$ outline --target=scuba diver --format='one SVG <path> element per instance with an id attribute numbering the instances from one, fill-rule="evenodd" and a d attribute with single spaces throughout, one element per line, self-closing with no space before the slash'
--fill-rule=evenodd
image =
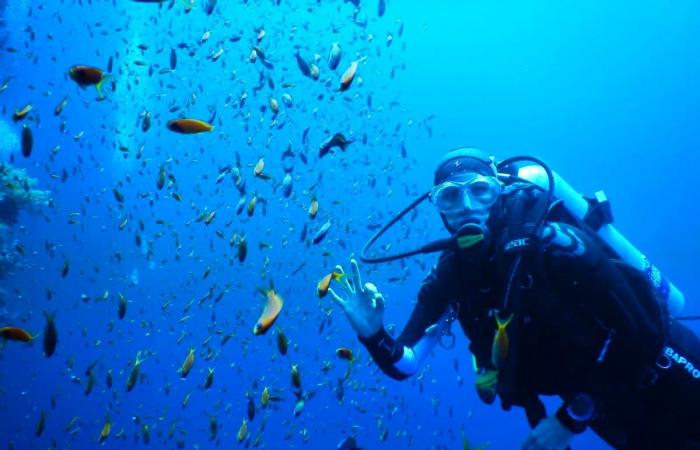
<path id="1" fill-rule="evenodd" d="M 657 269 L 612 226 L 611 206 L 601 191 L 592 199 L 583 197 L 541 161 L 531 157 L 513 157 L 496 164 L 489 155 L 473 147 L 448 151 L 436 168 L 433 187 L 378 231 L 363 249 L 360 260 L 374 264 L 421 253 L 442 252 L 422 284 L 414 310 L 400 336 L 392 337 L 383 327 L 384 298 L 375 285 L 362 282 L 358 263 L 352 258 L 350 274 L 338 278 L 345 292 L 328 291 L 344 311 L 358 337 L 382 371 L 398 381 L 415 374 L 437 343 L 449 348 L 451 322 L 457 320 L 468 339 L 476 376 L 476 388 L 480 399 L 491 405 L 498 397 L 505 411 L 514 406 L 523 407 L 532 430 L 522 449 L 566 449 L 575 435 L 589 428 L 613 447 L 621 449 L 700 449 L 700 339 L 678 320 L 684 297 Z M 433 203 L 451 236 L 415 250 L 389 256 L 368 255 L 370 246 L 388 229 L 424 199 Z M 563 402 L 555 413 L 548 415 L 539 395 L 558 395 Z"/>

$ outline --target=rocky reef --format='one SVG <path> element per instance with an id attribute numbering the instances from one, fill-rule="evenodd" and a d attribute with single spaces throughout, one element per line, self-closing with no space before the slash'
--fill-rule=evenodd
<path id="1" fill-rule="evenodd" d="M 31 212 L 36 212 L 48 205 L 50 200 L 50 192 L 37 188 L 37 180 L 28 176 L 25 170 L 6 163 L 0 163 L 0 279 L 4 278 L 15 267 L 19 264 L 24 252 L 20 243 L 12 237 L 11 227 L 18 222 L 19 211 L 24 210 Z"/>

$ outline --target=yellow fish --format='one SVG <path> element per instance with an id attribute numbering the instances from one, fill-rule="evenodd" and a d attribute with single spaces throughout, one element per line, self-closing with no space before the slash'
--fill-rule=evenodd
<path id="1" fill-rule="evenodd" d="M 492 363 L 497 368 L 501 368 L 507 359 L 509 351 L 509 341 L 507 331 L 506 329 L 513 318 L 513 313 L 507 319 L 503 320 L 497 312 L 495 317 L 497 325 L 497 329 L 494 338 L 492 346 Z"/>
<path id="2" fill-rule="evenodd" d="M 332 280 L 339 281 L 344 277 L 343 273 L 333 271 L 322 278 L 317 284 L 317 294 L 319 298 L 323 298 L 327 293 L 330 286 Z"/>
<path id="3" fill-rule="evenodd" d="M 136 356 L 136 360 L 127 380 L 127 392 L 130 392 L 134 387 L 137 381 L 140 374 L 140 365 L 146 360 L 141 358 L 141 352 L 139 351 Z"/>
<path id="4" fill-rule="evenodd" d="M 266 299 L 266 303 L 264 309 L 254 327 L 253 332 L 256 335 L 262 335 L 270 328 L 277 318 L 283 306 L 283 300 L 276 292 L 273 287 L 263 292 L 265 293 Z"/>
<path id="5" fill-rule="evenodd" d="M 261 396 L 261 404 L 263 408 L 267 407 L 268 404 L 270 400 L 270 395 L 269 388 L 266 386 L 263 390 Z"/>
<path id="6" fill-rule="evenodd" d="M 475 381 L 475 385 L 479 398 L 487 404 L 492 404 L 497 395 L 498 370 L 484 370 L 477 374 Z"/>
<path id="7" fill-rule="evenodd" d="M 236 435 L 238 443 L 240 443 L 247 437 L 248 433 L 248 424 L 247 420 L 243 419 L 242 423 Z"/>
<path id="8" fill-rule="evenodd" d="M 195 354 L 194 349 L 191 348 L 188 353 L 181 367 L 180 371 L 180 375 L 182 379 L 186 378 L 190 372 L 194 364 Z"/>
<path id="9" fill-rule="evenodd" d="M 111 418 L 107 417 L 104 424 L 102 428 L 98 439 L 100 443 L 104 442 L 109 436 L 111 431 L 112 424 L 110 419 Z"/>

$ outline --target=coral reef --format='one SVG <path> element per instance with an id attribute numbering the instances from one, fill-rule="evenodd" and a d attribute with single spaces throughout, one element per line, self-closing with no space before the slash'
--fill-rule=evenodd
<path id="1" fill-rule="evenodd" d="M 36 211 L 48 205 L 50 198 L 50 193 L 36 188 L 37 180 L 28 176 L 24 169 L 17 168 L 5 163 L 0 163 L 0 279 L 4 278 L 20 261 L 20 255 L 17 250 L 19 243 L 11 237 L 10 226 L 17 223 L 19 210 Z"/>
<path id="2" fill-rule="evenodd" d="M 0 224 L 4 224 L 11 225 L 17 222 L 17 215 L 21 209 L 27 209 L 31 211 L 36 211 L 42 207 L 47 206 L 50 198 L 49 192 L 47 191 L 36 189 L 37 180 L 28 176 L 24 169 L 17 168 L 5 163 L 0 163 Z"/>

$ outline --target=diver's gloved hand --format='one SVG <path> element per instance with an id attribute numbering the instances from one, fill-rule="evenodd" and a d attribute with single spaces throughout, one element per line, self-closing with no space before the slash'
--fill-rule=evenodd
<path id="1" fill-rule="evenodd" d="M 548 416 L 541 421 L 532 431 L 522 446 L 522 450 L 563 450 L 568 448 L 570 442 L 574 435 L 574 433 L 563 426 L 555 416 Z"/>
<path id="2" fill-rule="evenodd" d="M 348 318 L 352 327 L 361 338 L 368 338 L 380 331 L 383 325 L 384 299 L 373 284 L 369 282 L 363 285 L 358 264 L 354 258 L 350 260 L 352 274 L 344 275 L 340 282 L 346 291 L 343 298 L 331 289 L 328 290 L 335 302 L 342 307 Z M 342 266 L 337 265 L 335 271 L 344 274 Z"/>

